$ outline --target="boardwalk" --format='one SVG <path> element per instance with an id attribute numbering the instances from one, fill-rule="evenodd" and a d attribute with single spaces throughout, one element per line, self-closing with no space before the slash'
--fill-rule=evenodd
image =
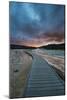
<path id="1" fill-rule="evenodd" d="M 43 59 L 39 56 L 33 53 L 33 61 L 32 68 L 30 74 L 30 75 L 27 86 L 24 96 L 25 97 L 32 97 L 37 96 L 35 97 L 40 96 L 53 96 L 60 95 L 64 95 L 64 82 L 58 75 L 52 67 Z"/>

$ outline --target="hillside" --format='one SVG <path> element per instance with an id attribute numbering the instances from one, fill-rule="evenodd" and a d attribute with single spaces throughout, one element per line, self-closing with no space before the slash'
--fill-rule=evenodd
<path id="1" fill-rule="evenodd" d="M 10 47 L 10 49 L 35 49 L 35 47 L 31 47 L 22 45 L 17 45 L 11 44 Z"/>
<path id="2" fill-rule="evenodd" d="M 43 46 L 37 48 L 51 49 L 65 49 L 65 44 L 64 43 L 62 44 L 50 44 L 46 46 Z M 36 47 L 32 47 L 20 45 L 15 45 L 11 44 L 10 47 L 10 49 L 36 49 Z"/>
<path id="3" fill-rule="evenodd" d="M 64 43 L 62 44 L 48 44 L 50 45 L 40 47 L 40 48 L 51 49 L 65 49 L 65 44 Z"/>

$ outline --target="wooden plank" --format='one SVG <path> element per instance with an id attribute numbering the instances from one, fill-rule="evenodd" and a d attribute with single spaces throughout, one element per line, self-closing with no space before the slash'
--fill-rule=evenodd
<path id="1" fill-rule="evenodd" d="M 63 95 L 64 93 L 64 82 L 58 75 L 50 65 L 45 61 L 37 55 L 33 54 L 34 57 L 31 71 L 27 87 L 25 93 L 24 97 L 25 96 L 26 97 L 30 96 L 28 97 L 37 96 L 47 96 L 52 95 L 50 96 L 55 95 Z"/>

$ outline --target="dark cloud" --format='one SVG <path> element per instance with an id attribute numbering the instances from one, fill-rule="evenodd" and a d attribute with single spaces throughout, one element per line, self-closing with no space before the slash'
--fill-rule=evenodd
<path id="1" fill-rule="evenodd" d="M 23 43 L 27 41 L 25 40 L 30 41 L 34 41 L 35 44 L 41 43 L 40 44 L 47 42 L 46 44 L 48 44 L 48 42 L 54 42 L 52 41 L 58 42 L 62 42 L 64 39 L 64 16 L 65 18 L 64 13 L 64 5 L 55 5 L 49 4 L 51 5 L 47 4 L 38 4 L 24 3 L 14 2 L 10 2 L 9 10 L 10 14 L 10 37 L 12 38 L 11 40 L 15 39 L 13 40 L 16 41 L 25 41 L 21 43 Z"/>

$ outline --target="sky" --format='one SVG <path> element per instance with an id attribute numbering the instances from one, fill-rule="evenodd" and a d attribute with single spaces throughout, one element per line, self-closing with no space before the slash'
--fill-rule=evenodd
<path id="1" fill-rule="evenodd" d="M 38 47 L 50 44 L 55 44 L 64 43 L 64 37 L 65 31 L 64 33 L 65 29 L 64 24 L 65 18 L 64 13 L 65 7 L 64 5 L 60 5 L 46 4 L 41 4 L 31 3 L 15 2 L 10 2 L 9 5 L 9 17 L 10 33 L 10 44 L 24 45 L 27 46 Z"/>

